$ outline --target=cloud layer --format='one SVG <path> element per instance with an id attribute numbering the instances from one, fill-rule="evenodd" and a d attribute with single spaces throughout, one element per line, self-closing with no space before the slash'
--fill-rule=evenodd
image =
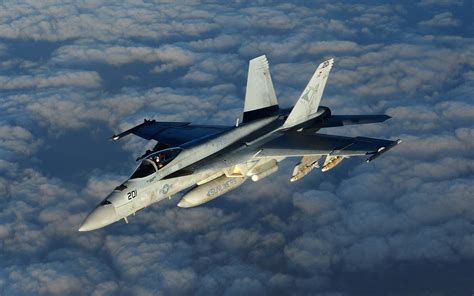
<path id="1" fill-rule="evenodd" d="M 474 125 L 474 41 L 463 1 L 422 1 L 418 4 L 376 4 L 322 1 L 315 4 L 273 2 L 221 4 L 192 1 L 185 4 L 140 2 L 74 3 L 25 1 L 0 4 L 0 117 L 0 193 L 2 204 L 0 211 L 0 295 L 161 295 L 258 294 L 363 295 L 386 294 L 447 295 L 472 293 L 472 265 L 474 261 L 474 183 Z M 336 114 L 386 113 L 394 118 L 382 124 L 327 130 L 332 133 L 404 139 L 403 144 L 368 165 L 352 158 L 327 173 L 315 172 L 296 184 L 288 182 L 295 160 L 283 162 L 279 173 L 258 183 L 251 182 L 217 200 L 187 211 L 176 207 L 179 196 L 153 206 L 130 218 L 128 226 L 121 222 L 93 233 L 79 234 L 76 229 L 89 210 L 132 171 L 135 159 L 150 143 L 131 138 L 111 145 L 104 136 L 130 127 L 146 118 L 232 125 L 241 114 L 249 58 L 267 53 L 279 101 L 284 108 L 292 105 L 320 61 L 335 56 L 335 64 L 322 102 Z M 91 165 L 80 159 L 96 159 L 101 165 Z"/>

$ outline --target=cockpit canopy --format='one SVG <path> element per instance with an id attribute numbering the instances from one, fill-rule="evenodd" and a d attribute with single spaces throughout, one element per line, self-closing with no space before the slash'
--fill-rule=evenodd
<path id="1" fill-rule="evenodd" d="M 178 154 L 184 149 L 177 147 L 175 148 L 170 148 L 150 153 L 144 158 L 139 166 L 129 179 L 143 178 L 152 174 L 156 172 L 161 169 L 177 157 Z"/>

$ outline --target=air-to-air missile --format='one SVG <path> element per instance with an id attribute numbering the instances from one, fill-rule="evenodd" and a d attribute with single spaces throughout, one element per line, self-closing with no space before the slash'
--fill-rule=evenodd
<path id="1" fill-rule="evenodd" d="M 314 168 L 319 168 L 318 161 L 321 157 L 322 156 L 303 156 L 300 161 L 294 168 L 292 176 L 290 179 L 291 183 L 297 181 L 301 179 L 311 172 Z"/>
<path id="2" fill-rule="evenodd" d="M 244 183 L 247 177 L 228 177 L 224 175 L 202 185 L 199 185 L 188 192 L 182 197 L 177 206 L 183 208 L 187 208 L 197 206 L 212 200 L 236 188 Z"/>
<path id="3" fill-rule="evenodd" d="M 325 160 L 325 161 L 321 170 L 323 172 L 325 172 L 333 168 L 339 164 L 341 163 L 344 158 L 345 157 L 339 156 L 332 156 L 328 155 Z"/>

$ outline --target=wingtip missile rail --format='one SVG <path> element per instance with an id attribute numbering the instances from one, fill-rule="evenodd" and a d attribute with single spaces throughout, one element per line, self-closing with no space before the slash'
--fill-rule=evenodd
<path id="1" fill-rule="evenodd" d="M 127 130 L 122 132 L 118 134 L 114 134 L 110 139 L 111 140 L 116 141 L 130 134 L 131 133 L 133 133 L 138 129 L 146 125 L 152 124 L 157 121 L 153 120 L 147 119 L 144 119 L 144 122 Z"/>
<path id="2" fill-rule="evenodd" d="M 370 156 L 366 161 L 368 163 L 372 161 L 381 155 L 388 151 L 402 142 L 402 140 L 401 139 L 397 139 L 394 143 L 388 146 L 379 148 L 379 150 Z"/>

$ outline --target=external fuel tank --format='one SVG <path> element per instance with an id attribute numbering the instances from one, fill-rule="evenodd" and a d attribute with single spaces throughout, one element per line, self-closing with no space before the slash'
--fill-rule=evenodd
<path id="1" fill-rule="evenodd" d="M 234 189 L 243 184 L 247 177 L 228 177 L 224 175 L 215 179 L 204 184 L 198 186 L 191 190 L 185 194 L 177 205 L 178 207 L 187 208 L 197 206 L 210 201 Z"/>

